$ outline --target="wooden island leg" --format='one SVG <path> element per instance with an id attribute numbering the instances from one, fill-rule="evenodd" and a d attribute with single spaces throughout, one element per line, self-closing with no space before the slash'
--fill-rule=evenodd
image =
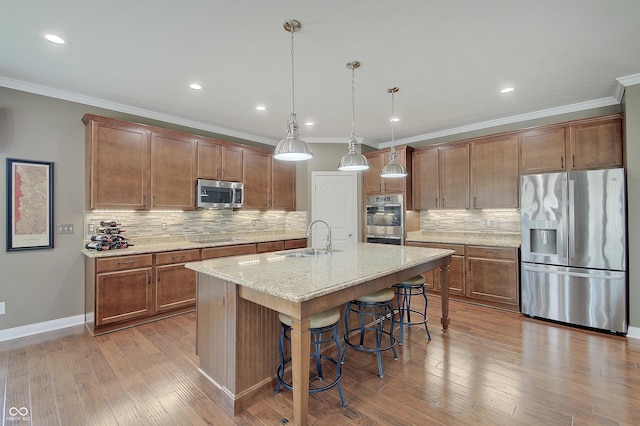
<path id="1" fill-rule="evenodd" d="M 440 281 L 441 301 L 441 305 L 442 313 L 441 320 L 442 328 L 443 332 L 448 332 L 449 325 L 450 321 L 449 316 L 449 280 L 448 276 L 449 270 L 449 263 L 440 267 Z"/>
<path id="2" fill-rule="evenodd" d="M 291 343 L 292 371 L 293 400 L 294 416 L 294 424 L 302 426 L 307 424 L 309 395 L 309 368 L 310 346 L 310 333 L 309 329 L 310 323 L 309 318 L 299 320 L 292 318 Z"/>

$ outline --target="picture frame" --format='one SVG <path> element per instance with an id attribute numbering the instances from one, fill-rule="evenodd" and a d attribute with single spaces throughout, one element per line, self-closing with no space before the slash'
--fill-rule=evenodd
<path id="1" fill-rule="evenodd" d="M 36 161 L 6 158 L 7 172 L 7 252 L 14 251 L 45 249 L 50 249 L 54 248 L 53 230 L 53 162 Z"/>

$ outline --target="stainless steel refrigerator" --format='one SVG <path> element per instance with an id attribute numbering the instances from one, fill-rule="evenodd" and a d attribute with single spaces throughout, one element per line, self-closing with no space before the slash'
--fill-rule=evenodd
<path id="1" fill-rule="evenodd" d="M 523 314 L 623 334 L 627 333 L 628 323 L 627 245 L 626 226 L 626 192 L 624 168 L 528 175 L 521 176 L 522 247 L 521 252 L 521 309 Z"/>

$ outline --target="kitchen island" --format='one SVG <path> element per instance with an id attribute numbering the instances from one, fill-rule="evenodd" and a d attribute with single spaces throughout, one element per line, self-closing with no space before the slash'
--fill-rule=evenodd
<path id="1" fill-rule="evenodd" d="M 356 243 L 336 249 L 334 253 L 305 256 L 301 253 L 308 249 L 232 257 L 189 263 L 185 266 L 198 272 L 197 313 L 197 349 L 200 360 L 200 371 L 220 388 L 222 400 L 228 410 L 235 414 L 246 408 L 257 395 L 266 389 L 273 390 L 278 362 L 277 346 L 279 328 L 278 311 L 287 314 L 292 318 L 293 419 L 296 424 L 306 424 L 308 411 L 308 386 L 310 343 L 309 318 L 314 314 L 345 303 L 358 297 L 387 287 L 428 270 L 440 268 L 442 295 L 442 325 L 445 332 L 448 328 L 448 267 L 453 252 L 449 250 L 361 243 Z"/>

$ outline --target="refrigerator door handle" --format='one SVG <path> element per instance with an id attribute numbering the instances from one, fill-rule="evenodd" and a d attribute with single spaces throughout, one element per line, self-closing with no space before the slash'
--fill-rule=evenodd
<path id="1" fill-rule="evenodd" d="M 575 209 L 574 205 L 575 197 L 575 181 L 569 177 L 568 182 L 568 223 L 569 221 L 568 231 L 569 253 L 570 259 L 575 259 Z"/>

